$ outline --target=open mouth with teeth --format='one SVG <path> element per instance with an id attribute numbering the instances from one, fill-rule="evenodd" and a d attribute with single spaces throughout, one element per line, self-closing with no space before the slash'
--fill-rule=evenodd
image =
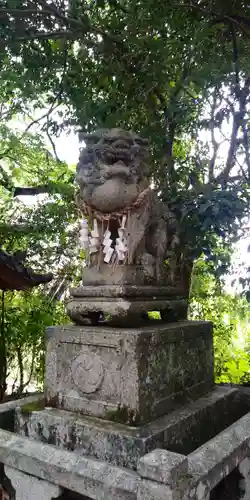
<path id="1" fill-rule="evenodd" d="M 133 159 L 133 156 L 128 151 L 127 153 L 119 151 L 120 152 L 116 152 L 112 151 L 106 151 L 102 153 L 102 159 L 106 164 L 111 166 L 117 164 L 117 163 L 122 164 L 128 167 Z"/>
<path id="2" fill-rule="evenodd" d="M 102 144 L 102 148 L 100 150 L 100 155 L 107 165 L 113 165 L 117 163 L 123 164 L 129 166 L 139 152 L 139 146 L 123 140 L 117 140 L 112 143 L 106 143 Z M 98 151 L 97 154 L 98 156 Z"/>
<path id="3" fill-rule="evenodd" d="M 81 187 L 82 191 L 82 197 L 88 205 L 103 212 L 113 212 L 121 209 L 126 206 L 130 206 L 137 198 L 140 191 L 146 187 L 146 178 L 144 170 L 145 166 L 145 155 L 147 155 L 147 141 L 134 134 L 120 132 L 120 130 L 116 129 L 112 131 L 104 134 L 99 133 L 88 136 L 85 141 L 87 147 L 82 152 L 77 170 L 78 175 L 77 180 Z"/>

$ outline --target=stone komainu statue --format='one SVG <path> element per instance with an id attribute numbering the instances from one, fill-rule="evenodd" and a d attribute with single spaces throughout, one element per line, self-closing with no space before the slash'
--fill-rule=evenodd
<path id="1" fill-rule="evenodd" d="M 148 175 L 147 149 L 148 141 L 135 134 L 118 129 L 110 130 L 101 130 L 84 138 L 87 146 L 82 150 L 77 168 L 77 181 L 80 187 L 80 195 L 78 199 L 79 207 L 84 214 L 90 217 L 92 224 L 96 219 L 101 238 L 105 236 L 105 231 L 110 230 L 113 244 L 118 236 L 118 230 L 124 220 L 124 236 L 126 251 L 119 255 L 115 248 L 110 260 L 116 263 L 146 265 L 149 274 L 155 271 L 154 279 L 160 280 L 160 266 L 169 256 L 173 249 L 178 243 L 177 225 L 174 216 L 160 200 L 157 195 L 150 187 Z"/>
<path id="2" fill-rule="evenodd" d="M 157 306 L 161 311 L 162 316 L 166 317 L 165 310 L 169 310 L 169 305 L 165 307 L 164 302 L 175 279 L 176 250 L 179 244 L 178 227 L 174 216 L 151 188 L 148 169 L 148 141 L 133 133 L 118 129 L 104 130 L 81 136 L 87 146 L 82 149 L 77 167 L 76 180 L 79 186 L 77 204 L 83 216 L 80 238 L 81 246 L 85 250 L 87 266 L 83 272 L 83 286 L 73 291 L 68 306 L 68 313 L 77 322 L 85 322 L 85 316 L 98 318 L 101 312 L 107 312 L 113 317 L 132 315 L 140 312 L 144 313 Z M 133 302 L 130 298 L 129 307 L 117 310 L 114 305 L 110 306 L 112 300 L 121 303 L 126 297 L 134 295 L 137 286 L 137 298 Z M 90 298 L 99 294 L 106 295 L 104 300 L 99 299 L 98 305 Z M 106 285 L 109 286 L 108 298 Z M 152 295 L 156 300 L 152 303 Z M 140 309 L 138 295 L 141 302 Z M 161 296 L 157 304 L 158 296 Z"/>

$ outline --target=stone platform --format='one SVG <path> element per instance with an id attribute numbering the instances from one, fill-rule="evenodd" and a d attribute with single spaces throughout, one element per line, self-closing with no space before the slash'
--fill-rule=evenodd
<path id="1" fill-rule="evenodd" d="M 52 327 L 47 330 L 47 346 L 45 392 L 47 406 L 67 410 L 135 426 L 152 420 L 168 413 L 188 401 L 193 400 L 207 393 L 213 386 L 213 356 L 212 327 L 209 322 L 184 321 L 165 325 L 160 323 L 135 329 L 127 329 L 104 327 L 90 327 L 70 326 Z"/>
<path id="2" fill-rule="evenodd" d="M 211 324 L 201 322 L 185 322 L 163 325 L 159 322 L 158 326 L 152 325 L 146 328 L 128 329 L 65 327 L 49 329 L 46 374 L 46 397 L 16 402 L 15 419 L 12 406 L 2 404 L 4 417 L 0 423 L 0 483 L 7 495 L 5 499 L 28 500 L 51 500 L 55 498 L 70 500 L 216 500 L 250 498 L 250 393 L 248 389 L 213 386 Z M 148 398 L 147 390 L 154 392 L 155 402 L 164 396 L 164 416 L 156 412 L 160 409 Z M 103 417 L 93 416 L 97 408 L 105 408 L 106 403 L 109 409 Z M 233 481 L 241 496 L 232 496 L 230 488 Z M 79 410 L 68 411 L 64 408 L 77 402 Z M 220 491 L 230 493 L 229 497 L 221 496 Z M 120 406 L 123 400 L 132 406 Z M 151 401 L 153 412 L 145 401 Z M 193 401 L 186 402 L 190 394 Z M 118 387 L 120 392 L 115 392 L 114 387 Z M 150 363 L 144 362 L 146 355 Z M 174 377 L 179 385 L 173 384 Z"/>
<path id="3" fill-rule="evenodd" d="M 28 500 L 53 500 L 57 498 L 65 500 L 164 500 L 233 500 L 250 498 L 250 393 L 249 389 L 214 388 L 208 395 L 185 407 L 140 428 L 131 428 L 108 422 L 111 435 L 118 434 L 111 445 L 111 440 L 106 441 L 104 434 L 106 423 L 99 419 L 75 416 L 73 422 L 71 413 L 63 410 L 41 409 L 41 395 L 37 396 L 37 401 L 31 398 L 1 405 L 1 412 L 6 418 L 0 422 L 0 483 L 6 493 L 5 499 Z M 133 457 L 133 464 L 125 463 L 125 455 L 129 450 L 128 445 L 123 451 L 124 462 L 122 467 L 114 464 L 115 453 L 120 450 L 118 438 L 122 436 L 122 429 L 127 433 L 139 437 L 144 446 L 134 450 L 138 457 L 137 465 Z M 96 448 L 89 446 L 88 433 L 83 432 L 82 422 L 100 421 L 100 433 L 96 442 Z M 11 414 L 16 406 L 16 429 L 11 425 L 15 422 Z M 133 456 L 132 442 L 129 456 Z M 99 458 L 96 458 L 99 441 Z"/>
<path id="4" fill-rule="evenodd" d="M 31 411 L 29 407 L 20 408 L 16 413 L 16 424 L 15 429 L 18 434 L 44 443 L 53 444 L 60 448 L 77 452 L 78 454 L 108 462 L 114 465 L 131 469 L 136 469 L 138 461 L 141 457 L 157 448 L 166 449 L 172 452 L 183 454 L 191 453 L 205 442 L 213 437 L 242 416 L 250 408 L 250 404 L 243 404 L 240 400 L 238 390 L 220 387 L 214 389 L 205 396 L 190 404 L 154 421 L 136 428 L 118 423 L 91 417 L 85 417 L 75 413 L 57 409 L 47 408 Z"/>

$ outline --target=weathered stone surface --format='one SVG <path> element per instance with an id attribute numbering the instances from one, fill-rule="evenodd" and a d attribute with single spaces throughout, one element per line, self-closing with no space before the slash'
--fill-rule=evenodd
<path id="1" fill-rule="evenodd" d="M 92 459 L 82 457 L 75 453 L 58 449 L 52 446 L 21 437 L 7 431 L 0 430 L 0 453 L 1 461 L 4 465 L 61 487 L 89 497 L 94 500 L 103 500 L 106 498 L 110 500 L 136 500 L 136 495 L 140 478 L 138 474 L 129 471 L 125 469 L 120 469 L 103 462 L 99 462 Z"/>
<path id="2" fill-rule="evenodd" d="M 173 491 L 169 486 L 152 481 L 146 480 L 142 480 L 139 486 L 137 497 L 137 500 L 181 500 L 180 493 L 177 491 Z"/>
<path id="3" fill-rule="evenodd" d="M 139 474 L 144 478 L 146 478 L 175 487 L 177 482 L 181 482 L 183 476 L 187 475 L 188 469 L 188 462 L 187 458 L 183 455 L 178 454 L 161 449 L 155 449 L 155 450 L 146 455 L 139 460 L 137 469 Z"/>
<path id="4" fill-rule="evenodd" d="M 36 442 L 26 438 L 20 438 L 15 435 L 5 431 L 0 431 L 0 453 L 1 461 L 8 466 L 30 474 L 60 486 L 87 496 L 95 500 L 102 500 L 106 498 L 113 500 L 166 500 L 208 500 L 210 491 L 226 476 L 242 462 L 241 469 L 246 478 L 249 471 L 249 462 L 244 460 L 250 455 L 250 412 L 238 421 L 187 457 L 188 461 L 188 475 L 184 472 L 172 486 L 148 479 L 141 479 L 138 474 L 87 458 L 80 457 L 79 454 L 59 450 L 54 447 Z"/>
<path id="5" fill-rule="evenodd" d="M 194 488 L 188 480 L 178 487 L 171 487 L 168 485 L 159 483 L 155 481 L 145 480 L 145 479 L 140 482 L 138 489 L 137 500 L 209 500 L 209 491 L 207 485 L 201 482 L 199 482 Z"/>
<path id="6" fill-rule="evenodd" d="M 108 315 L 109 319 L 106 323 L 112 323 L 113 326 L 125 325 L 126 327 L 138 324 L 139 326 L 143 324 L 143 316 L 150 312 L 155 311 L 160 312 L 163 320 L 168 322 L 179 319 L 185 319 L 187 314 L 187 309 L 188 305 L 187 300 L 182 298 L 178 299 L 169 298 L 169 296 L 159 297 L 156 295 L 151 298 L 143 296 L 139 297 L 120 297 L 114 298 L 109 296 L 105 297 L 99 296 L 100 297 L 87 296 L 88 291 L 86 286 L 84 297 L 72 296 L 67 302 L 67 312 L 72 319 L 78 324 L 86 325 L 89 320 L 89 314 L 96 314 L 100 316 L 93 316 L 93 322 L 100 322 L 101 315 Z"/>
<path id="7" fill-rule="evenodd" d="M 47 481 L 39 479 L 36 477 L 24 473 L 17 469 L 6 466 L 5 469 L 6 476 L 10 479 L 11 483 L 15 490 L 15 500 L 52 500 L 58 497 L 61 493 L 61 489 L 59 486 L 52 484 Z"/>
<path id="8" fill-rule="evenodd" d="M 75 297 L 108 297 L 112 298 L 123 297 L 143 297 L 145 298 L 150 297 L 151 299 L 155 297 L 166 297 L 181 296 L 183 291 L 179 285 L 178 289 L 178 284 L 175 286 L 171 285 L 167 286 L 155 286 L 151 285 L 139 284 L 124 284 L 121 277 L 121 281 L 120 285 L 118 279 L 118 284 L 98 284 L 96 281 L 94 285 L 84 286 L 80 286 L 77 288 L 71 290 L 71 295 Z M 92 272 L 91 274 L 92 280 L 96 280 Z M 109 272 L 109 278 L 112 279 L 112 273 Z M 117 279 L 117 273 L 113 276 Z"/>
<path id="9" fill-rule="evenodd" d="M 138 264 L 126 266 L 122 265 L 118 265 L 113 269 L 108 266 L 103 264 L 99 269 L 96 267 L 91 268 L 87 267 L 84 268 L 84 283 L 77 288 L 71 289 L 71 293 L 74 295 L 83 296 L 82 292 L 86 294 L 86 288 L 88 288 L 91 296 L 96 287 L 100 286 L 100 296 L 112 296 L 115 287 L 125 287 L 126 292 L 131 289 L 138 289 L 141 296 L 147 294 L 146 290 L 147 288 L 156 290 L 160 295 L 160 288 L 164 289 L 161 295 L 181 297 L 184 291 L 181 282 L 177 279 L 173 282 L 169 275 L 169 268 L 165 265 L 161 265 L 161 275 L 157 284 L 155 279 L 156 278 L 147 271 L 144 266 Z M 111 294 L 109 294 L 109 289 L 111 289 Z M 187 297 L 187 292 L 184 296 Z"/>
<path id="10" fill-rule="evenodd" d="M 21 408 L 24 406 L 28 405 L 44 400 L 44 394 L 38 393 L 33 395 L 3 403 L 0 404 L 0 428 L 11 431 L 13 431 L 15 426 L 15 411 L 17 407 Z"/>
<path id="11" fill-rule="evenodd" d="M 165 322 L 169 322 L 182 319 L 186 319 L 187 315 L 188 300 L 188 291 L 184 292 L 180 282 L 176 280 L 174 284 L 171 282 L 169 270 L 165 265 L 161 266 L 160 277 L 158 281 L 158 285 L 155 285 L 156 280 L 154 275 L 148 274 L 148 267 L 144 268 L 141 266 L 117 266 L 113 269 L 106 265 L 102 265 L 99 269 L 93 268 L 86 268 L 84 272 L 84 286 L 80 286 L 75 289 L 71 289 L 70 299 L 66 303 L 67 310 L 72 319 L 78 324 L 85 324 L 88 320 L 88 311 L 93 313 L 97 322 L 99 321 L 97 314 L 101 312 L 106 318 L 106 323 L 118 326 L 133 326 L 136 324 L 143 324 L 143 318 L 149 311 L 156 311 L 160 312 Z"/>
<path id="12" fill-rule="evenodd" d="M 250 405 L 245 405 L 243 401 L 239 402 L 239 390 L 215 386 L 215 389 L 206 395 L 187 405 L 149 424 L 147 428 L 150 428 L 154 443 L 160 443 L 159 436 L 162 436 L 162 441 L 160 446 L 177 453 L 186 454 L 190 453 L 212 438 L 245 414 L 250 410 Z M 147 443 L 148 449 L 152 449 L 153 443 L 148 439 Z"/>
<path id="13" fill-rule="evenodd" d="M 16 417 L 16 431 L 23 436 L 27 436 L 33 439 L 52 444 L 67 450 L 74 450 L 83 455 L 93 457 L 120 466 L 136 469 L 138 460 L 144 455 L 158 447 L 185 454 L 194 450 L 243 415 L 246 409 L 243 404 L 243 413 L 239 403 L 237 389 L 222 388 L 216 388 L 206 396 L 170 414 L 148 424 L 137 427 L 131 427 L 117 423 L 52 408 L 39 411 L 18 410 Z"/>
<path id="14" fill-rule="evenodd" d="M 247 457 L 241 462 L 239 466 L 239 470 L 243 477 L 242 481 L 241 479 L 240 487 L 242 491 L 242 494 L 241 499 L 244 500 L 249 500 L 250 498 L 250 458 Z"/>
<path id="15" fill-rule="evenodd" d="M 14 410 L 18 407 L 22 408 L 21 407 L 32 404 L 36 402 L 41 401 L 45 398 L 43 393 L 36 393 L 33 395 L 17 399 L 14 399 L 5 403 L 1 403 L 0 408 L 0 415 L 12 411 L 10 410 Z"/>
<path id="16" fill-rule="evenodd" d="M 209 490 L 211 490 L 226 476 L 242 462 L 245 457 L 250 453 L 250 413 L 248 413 L 229 427 L 199 448 L 188 456 L 188 469 L 190 474 L 198 480 L 204 477 L 209 484 Z"/>
<path id="17" fill-rule="evenodd" d="M 174 216 L 150 187 L 147 162 L 147 149 L 143 140 L 136 134 L 119 129 L 113 129 L 104 131 L 98 131 L 90 136 L 85 135 L 86 147 L 82 149 L 77 167 L 76 179 L 80 188 L 80 193 L 78 197 L 78 205 L 83 214 L 98 224 L 99 234 L 103 237 L 105 231 L 109 230 L 112 241 L 116 242 L 121 217 L 126 214 L 126 219 L 123 226 L 125 234 L 127 252 L 126 264 L 140 264 L 144 256 L 148 256 L 152 262 L 152 267 L 156 270 L 158 264 L 162 264 L 167 257 L 169 252 L 177 243 L 177 226 Z M 89 266 L 95 268 L 98 261 L 100 266 L 103 261 L 103 252 L 99 253 L 99 259 L 96 260 L 95 251 L 90 254 Z M 124 260 L 119 257 L 119 252 L 115 250 L 117 264 Z"/>
<path id="18" fill-rule="evenodd" d="M 67 313 L 76 324 L 94 325 L 99 323 L 105 315 L 111 317 L 113 324 L 121 325 L 118 318 L 122 317 L 122 326 L 130 326 L 133 319 L 141 320 L 149 311 L 156 310 L 161 312 L 162 319 L 166 322 L 187 318 L 187 302 L 193 262 L 183 262 L 183 250 L 180 245 L 179 228 L 174 214 L 170 212 L 168 205 L 162 202 L 155 191 L 151 189 L 145 141 L 136 134 L 119 129 L 97 131 L 85 138 L 85 147 L 81 151 L 77 169 L 76 179 L 79 185 L 77 204 L 84 218 L 81 225 L 80 242 L 86 253 L 86 266 L 83 270 L 83 283 L 85 287 L 82 295 L 73 291 L 70 299 L 66 304 Z M 109 284 L 136 285 L 161 285 L 170 286 L 171 291 L 176 287 L 175 293 L 158 294 L 156 289 L 151 300 L 142 293 L 137 300 L 113 300 L 109 293 L 104 294 L 93 293 L 92 286 L 109 285 Z M 175 299 L 170 301 L 169 295 Z"/>
<path id="19" fill-rule="evenodd" d="M 81 150 L 80 156 L 76 171 L 76 179 L 80 187 L 81 196 L 90 206 L 108 213 L 122 208 L 135 200 L 138 194 L 138 187 L 148 185 L 147 175 L 148 173 L 148 168 L 146 159 L 148 155 L 147 151 L 148 141 L 129 131 L 125 131 L 118 128 L 98 130 L 91 134 L 84 134 L 84 140 L 86 147 Z"/>
<path id="20" fill-rule="evenodd" d="M 55 445 L 63 449 L 75 451 L 85 456 L 90 456 L 117 465 L 131 469 L 136 469 L 137 461 L 146 451 L 145 442 L 144 438 L 139 438 L 139 431 L 120 424 L 106 421 L 89 417 L 83 417 L 74 413 L 50 408 L 29 414 L 21 412 L 18 412 L 16 417 L 17 423 L 16 431 L 22 436 L 26 436 L 39 441 Z"/>
<path id="21" fill-rule="evenodd" d="M 47 405 L 92 415 L 133 425 L 155 418 L 169 412 L 185 400 L 195 398 L 209 391 L 213 385 L 213 359 L 212 330 L 210 322 L 184 322 L 134 329 L 125 329 L 98 327 L 83 328 L 74 326 L 55 327 L 48 329 L 45 388 Z"/>
<path id="22" fill-rule="evenodd" d="M 113 322 L 118 322 L 120 315 L 122 320 L 126 319 L 125 324 L 131 317 L 135 320 L 136 318 L 141 320 L 141 314 L 150 311 L 168 311 L 169 321 L 182 318 L 186 320 L 187 314 L 187 305 L 188 291 L 184 292 L 183 287 L 179 281 L 172 282 L 169 275 L 169 269 L 164 265 L 161 266 L 160 275 L 157 286 L 155 276 L 148 273 L 148 266 L 145 268 L 139 265 L 130 266 L 118 265 L 113 269 L 106 265 L 101 265 L 100 268 L 86 268 L 84 271 L 84 286 L 80 286 L 75 289 L 71 289 L 71 296 L 66 305 L 70 315 L 74 314 L 78 315 L 78 321 L 82 313 L 84 322 L 86 319 L 85 313 L 91 309 L 92 312 L 101 311 L 109 316 Z M 167 316 L 165 313 L 164 319 L 166 322 Z"/>

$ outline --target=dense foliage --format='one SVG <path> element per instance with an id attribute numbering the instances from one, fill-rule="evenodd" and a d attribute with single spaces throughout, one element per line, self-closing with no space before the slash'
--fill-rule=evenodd
<path id="1" fill-rule="evenodd" d="M 9 292 L 5 294 L 5 326 L 4 333 L 7 365 L 6 366 L 5 381 L 8 386 L 8 392 L 18 395 L 29 389 L 36 390 L 43 387 L 44 365 L 44 348 L 45 328 L 52 325 L 64 323 L 68 321 L 63 311 L 63 304 L 52 299 L 39 291 L 24 293 Z"/>
<path id="2" fill-rule="evenodd" d="M 214 330 L 215 381 L 219 383 L 250 383 L 250 310 L 248 301 L 241 294 L 233 295 L 226 292 L 223 288 L 221 282 L 213 272 L 211 268 L 211 264 L 207 264 L 203 257 L 196 262 L 194 269 L 190 298 L 190 305 L 189 314 L 191 319 L 199 319 L 212 321 Z"/>
<path id="3" fill-rule="evenodd" d="M 152 173 L 157 188 L 161 188 L 162 196 L 176 212 L 183 228 L 183 249 L 191 260 L 199 255 L 203 249 L 212 255 L 216 237 L 228 242 L 237 236 L 242 219 L 248 211 L 250 167 L 248 141 L 249 66 L 248 62 L 249 38 L 248 4 L 242 0 L 227 2 L 220 0 L 205 0 L 199 3 L 180 0 L 176 2 L 119 0 L 82 1 L 42 0 L 36 1 L 2 0 L 0 12 L 1 20 L 2 58 L 0 75 L 3 83 L 1 94 L 10 104 L 10 113 L 22 112 L 29 116 L 31 100 L 37 110 L 45 105 L 49 108 L 42 126 L 45 133 L 49 135 L 73 124 L 87 130 L 97 126 L 120 125 L 133 128 L 150 137 L 152 144 Z M 226 147 L 226 157 L 220 158 L 221 147 Z M 52 117 L 56 107 L 59 115 L 59 122 Z M 198 139 L 202 130 L 204 141 Z"/>
<path id="4" fill-rule="evenodd" d="M 4 395 L 7 388 L 17 394 L 42 382 L 44 357 L 44 332 L 46 326 L 67 321 L 63 311 L 63 304 L 59 302 L 68 286 L 77 276 L 76 262 L 78 257 L 76 232 L 77 214 L 73 196 L 74 190 L 71 179 L 73 170 L 64 163 L 56 161 L 46 148 L 44 142 L 38 135 L 24 134 L 3 123 L 0 129 L 0 139 L 1 151 L 5 152 L 2 162 L 2 186 L 0 186 L 0 246 L 10 253 L 27 250 L 26 263 L 39 272 L 53 271 L 54 277 L 53 282 L 29 293 L 6 292 L 0 310 L 4 309 L 3 325 L 1 325 L 0 348 L 0 400 Z M 25 203 L 19 196 L 18 183 L 27 184 L 31 182 L 39 182 L 40 196 L 35 203 Z"/>
<path id="5" fill-rule="evenodd" d="M 177 215 L 182 227 L 182 247 L 185 258 L 193 260 L 205 252 L 209 258 L 217 259 L 218 240 L 225 247 L 242 232 L 242 223 L 249 210 L 250 163 L 248 142 L 249 94 L 249 8 L 246 1 L 203 0 L 199 3 L 181 0 L 175 2 L 123 0 L 101 0 L 95 1 L 69 0 L 2 0 L 0 9 L 1 31 L 1 96 L 4 103 L 2 115 L 8 118 L 19 113 L 29 118 L 40 109 L 41 113 L 35 121 L 47 136 L 54 150 L 53 136 L 63 128 L 74 126 L 89 130 L 97 126 L 121 126 L 132 128 L 151 138 L 152 150 L 152 175 L 156 187 Z M 59 189 L 70 180 L 57 172 L 54 182 L 54 189 Z"/>

